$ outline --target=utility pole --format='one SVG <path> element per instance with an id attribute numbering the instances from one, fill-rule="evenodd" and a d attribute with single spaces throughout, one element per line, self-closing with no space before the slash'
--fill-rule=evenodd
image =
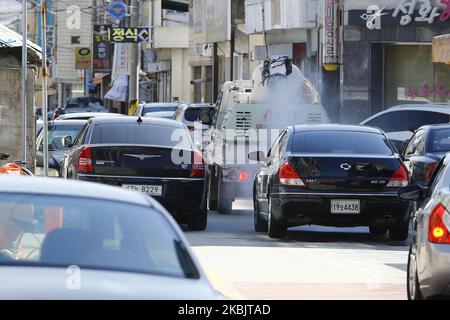
<path id="1" fill-rule="evenodd" d="M 138 71 L 140 65 L 139 60 L 139 50 L 140 46 L 137 42 L 136 44 L 131 44 L 130 61 L 129 91 L 129 107 L 139 99 L 139 69 Z M 135 0 L 131 0 L 130 7 L 130 12 L 131 16 L 130 23 L 130 27 L 139 27 L 141 22 L 140 20 L 141 14 L 139 5 L 141 1 Z"/>
<path id="2" fill-rule="evenodd" d="M 47 26 L 47 7 L 46 0 L 42 0 L 41 5 L 42 5 L 41 9 L 42 41 L 42 108 L 44 117 L 43 118 L 43 159 L 44 177 L 48 177 L 48 119 L 47 115 L 48 111 L 47 79 L 48 74 L 47 67 L 47 36 L 46 32 Z"/>
<path id="3" fill-rule="evenodd" d="M 22 31 L 22 90 L 21 94 L 22 110 L 22 161 L 27 163 L 27 91 L 28 65 L 27 42 L 28 34 L 27 27 L 28 29 L 27 8 L 27 0 L 22 1 L 23 6 L 22 15 L 22 24 L 23 22 Z"/>

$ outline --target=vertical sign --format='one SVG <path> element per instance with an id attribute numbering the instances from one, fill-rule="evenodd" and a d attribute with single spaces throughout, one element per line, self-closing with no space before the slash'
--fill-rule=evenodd
<path id="1" fill-rule="evenodd" d="M 91 68 L 92 64 L 92 50 L 89 48 L 76 48 L 75 51 L 75 69 L 80 70 L 86 70 Z"/>
<path id="2" fill-rule="evenodd" d="M 111 44 L 108 40 L 108 29 L 110 26 L 99 25 L 95 25 L 93 31 L 93 68 L 94 72 L 110 73 L 112 68 L 111 53 Z"/>
<path id="3" fill-rule="evenodd" d="M 323 29 L 323 64 L 324 68 L 328 71 L 336 71 L 341 63 L 341 48 L 340 25 L 340 0 L 324 0 Z"/>

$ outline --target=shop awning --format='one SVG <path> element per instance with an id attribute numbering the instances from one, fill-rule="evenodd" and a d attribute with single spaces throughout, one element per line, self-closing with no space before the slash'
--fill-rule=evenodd
<path id="1" fill-rule="evenodd" d="M 108 76 L 110 74 L 108 73 L 96 73 L 92 81 L 92 83 L 97 85 L 102 83 L 104 78 Z"/>
<path id="2" fill-rule="evenodd" d="M 450 64 L 450 34 L 439 36 L 433 38 L 433 45 L 432 54 L 433 62 L 440 63 L 445 63 Z"/>

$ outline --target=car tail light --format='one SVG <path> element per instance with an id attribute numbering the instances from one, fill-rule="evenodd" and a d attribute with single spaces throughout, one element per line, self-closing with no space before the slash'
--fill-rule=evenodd
<path id="1" fill-rule="evenodd" d="M 81 151 L 78 157 L 77 169 L 78 173 L 92 173 L 93 171 L 92 151 L 92 147 L 84 147 Z"/>
<path id="2" fill-rule="evenodd" d="M 202 154 L 200 151 L 196 150 L 193 153 L 193 161 L 190 176 L 193 177 L 204 177 L 205 175 L 205 166 Z"/>
<path id="3" fill-rule="evenodd" d="M 394 188 L 398 188 L 405 187 L 408 185 L 409 181 L 409 176 L 407 170 L 403 164 L 401 164 L 401 166 L 395 171 L 386 187 Z"/>
<path id="4" fill-rule="evenodd" d="M 246 182 L 249 178 L 249 173 L 246 171 L 241 171 L 239 175 L 239 180 L 242 182 Z"/>
<path id="5" fill-rule="evenodd" d="M 437 165 L 437 163 L 435 162 L 434 162 L 427 164 L 425 167 L 425 177 L 427 182 L 430 182 L 436 169 Z"/>
<path id="6" fill-rule="evenodd" d="M 428 238 L 430 242 L 435 243 L 446 244 L 450 244 L 450 233 L 445 223 L 445 218 L 447 211 L 445 207 L 440 203 L 433 209 L 430 216 Z"/>
<path id="7" fill-rule="evenodd" d="M 306 185 L 305 184 L 298 173 L 295 170 L 289 163 L 290 162 L 286 162 L 280 167 L 279 172 L 279 179 L 280 183 L 284 185 L 291 186 L 303 187 Z"/>

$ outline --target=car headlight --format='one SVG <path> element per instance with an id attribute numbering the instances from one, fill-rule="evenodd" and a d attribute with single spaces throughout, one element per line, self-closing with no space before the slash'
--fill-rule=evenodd
<path id="1" fill-rule="evenodd" d="M 53 168 L 49 168 L 48 171 L 48 176 L 51 177 L 60 177 L 59 175 L 59 171 Z M 35 170 L 35 175 L 38 176 L 44 176 L 44 168 L 42 167 L 36 167 Z"/>

